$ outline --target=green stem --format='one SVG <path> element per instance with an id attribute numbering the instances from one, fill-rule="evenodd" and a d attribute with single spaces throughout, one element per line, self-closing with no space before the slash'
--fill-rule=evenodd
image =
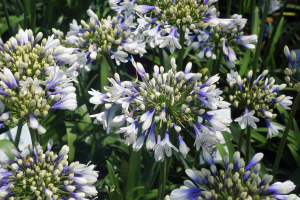
<path id="1" fill-rule="evenodd" d="M 28 6 L 27 1 L 24 0 L 24 29 L 27 29 L 27 25 L 29 24 L 27 22 L 28 18 L 27 20 L 28 16 Z"/>
<path id="2" fill-rule="evenodd" d="M 31 27 L 33 34 L 34 35 L 35 35 L 36 23 L 36 4 L 35 0 L 31 0 Z"/>
<path id="3" fill-rule="evenodd" d="M 37 132 L 36 134 L 36 129 L 29 128 L 32 142 L 32 146 L 34 146 L 37 141 L 36 140 L 36 136 Z"/>
<path id="4" fill-rule="evenodd" d="M 214 61 L 213 59 L 212 70 L 212 74 L 211 74 L 212 76 L 218 73 L 219 71 L 221 61 L 222 57 L 222 51 L 218 51 L 218 46 L 216 46 L 214 50 L 214 51 L 216 55 L 216 59 Z"/>
<path id="5" fill-rule="evenodd" d="M 226 14 L 226 18 L 229 18 L 231 10 L 231 8 L 232 0 L 227 0 L 227 5 Z"/>
<path id="6" fill-rule="evenodd" d="M 166 158 L 164 161 L 160 163 L 160 175 L 159 180 L 158 191 L 157 200 L 164 200 L 165 189 L 167 174 L 167 163 Z"/>
<path id="7" fill-rule="evenodd" d="M 289 116 L 285 130 L 281 139 L 281 140 L 278 151 L 277 152 L 275 161 L 273 167 L 272 174 L 274 178 L 276 174 L 278 169 L 279 164 L 283 151 L 283 150 L 285 146 L 288 135 L 290 129 L 296 112 L 300 101 L 300 93 L 298 93 L 292 107 L 291 112 Z"/>
<path id="8" fill-rule="evenodd" d="M 15 142 L 15 146 L 18 150 L 18 147 L 19 143 L 22 130 L 23 122 L 24 122 L 21 118 L 18 123 L 17 136 L 16 134 Z"/>
<path id="9" fill-rule="evenodd" d="M 254 34 L 256 33 L 254 33 L 255 27 L 255 13 L 254 15 L 255 9 L 255 5 L 256 1 L 254 0 L 252 0 L 250 3 L 250 9 L 252 13 L 251 16 L 251 33 Z"/>
<path id="10" fill-rule="evenodd" d="M 42 147 L 42 141 L 40 133 L 39 135 L 37 131 L 36 135 L 37 141 Z"/>
<path id="11" fill-rule="evenodd" d="M 238 14 L 241 14 L 242 16 L 243 8 L 243 1 L 245 0 L 239 0 L 238 10 Z M 256 0 L 252 0 L 254 1 Z"/>
<path id="12" fill-rule="evenodd" d="M 115 65 L 114 64 L 112 60 L 113 59 L 111 59 L 109 54 L 104 54 L 104 56 L 106 60 L 109 65 L 113 75 L 116 73 Z"/>
<path id="13" fill-rule="evenodd" d="M 82 83 L 81 77 L 79 76 L 78 75 L 78 79 L 80 91 L 81 93 L 84 97 L 84 99 L 89 115 L 91 115 L 92 114 L 91 109 L 89 105 L 88 98 L 87 100 L 86 95 L 84 95 L 84 89 Z M 95 146 L 97 145 L 95 145 L 96 139 L 96 134 L 97 128 L 95 124 L 93 124 L 93 139 L 92 143 L 91 156 L 92 161 L 94 161 Z"/>
<path id="14" fill-rule="evenodd" d="M 259 29 L 258 43 L 257 41 L 255 56 L 253 66 L 253 76 L 252 80 L 254 81 L 256 79 L 257 69 L 258 61 L 260 56 L 262 40 L 265 28 L 266 18 L 267 18 L 270 2 L 272 0 L 266 0 L 264 10 L 261 21 L 260 30 Z"/>
<path id="15" fill-rule="evenodd" d="M 178 57 L 177 70 L 178 71 L 182 71 L 183 69 L 183 58 L 185 49 L 184 46 L 184 32 L 182 28 L 182 26 L 180 26 L 179 29 L 180 31 L 179 32 L 180 36 L 179 41 L 181 48 L 179 51 Z"/>
<path id="16" fill-rule="evenodd" d="M 164 58 L 163 49 L 158 47 L 157 46 L 158 49 L 160 61 L 160 66 L 164 66 L 165 68 L 164 63 Z"/>
<path id="17" fill-rule="evenodd" d="M 246 141 L 246 163 L 249 163 L 250 159 L 250 155 L 251 143 L 251 127 L 249 126 L 247 126 L 247 130 Z"/>
<path id="18" fill-rule="evenodd" d="M 242 146 L 245 133 L 245 129 L 242 129 L 241 132 L 239 140 L 238 145 L 237 151 L 241 151 Z"/>
<path id="19" fill-rule="evenodd" d="M 264 53 L 263 57 L 266 57 L 268 52 L 269 52 L 269 49 L 272 43 L 273 39 L 275 36 L 275 34 L 280 22 L 283 15 L 283 13 L 286 7 L 287 7 L 288 1 L 289 0 L 286 0 L 283 6 L 280 10 L 280 13 L 278 18 L 277 19 L 276 21 L 275 19 L 275 24 L 272 31 L 271 36 L 269 38 L 267 45 L 266 49 L 265 47 L 266 51 Z"/>
<path id="20" fill-rule="evenodd" d="M 13 34 L 12 28 L 9 20 L 9 15 L 7 9 L 6 0 L 2 0 L 3 8 L 4 8 L 5 16 L 9 30 L 10 35 L 12 36 Z"/>

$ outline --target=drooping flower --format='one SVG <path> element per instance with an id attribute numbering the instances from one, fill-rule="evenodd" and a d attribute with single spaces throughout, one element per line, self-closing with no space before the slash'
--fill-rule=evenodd
<path id="1" fill-rule="evenodd" d="M 190 72 L 192 63 L 188 63 L 185 71 L 176 72 L 176 66 L 175 59 L 172 57 L 171 62 L 172 69 L 165 73 L 164 67 L 154 66 L 154 72 L 152 80 L 148 74 L 140 63 L 136 63 L 132 60 L 133 65 L 142 80 L 141 82 L 134 81 L 130 82 L 121 82 L 118 74 L 115 74 L 115 79 L 108 78 L 113 86 L 103 88 L 108 92 L 104 95 L 94 90 L 90 91 L 91 97 L 90 102 L 96 105 L 105 105 L 106 110 L 101 113 L 90 116 L 97 118 L 96 122 L 102 123 L 104 128 L 108 126 L 117 127 L 121 127 L 116 133 L 125 133 L 125 145 L 133 145 L 133 149 L 137 151 L 141 148 L 144 142 L 146 142 L 146 148 L 155 150 L 155 157 L 157 161 L 164 161 L 164 155 L 171 156 L 173 148 L 176 152 L 179 148 L 174 146 L 168 138 L 177 133 L 180 144 L 179 149 L 185 158 L 189 150 L 182 137 L 179 135 L 182 129 L 186 129 L 186 125 L 194 128 L 196 134 L 195 139 L 195 145 L 197 149 L 203 148 L 207 148 L 219 141 L 216 137 L 216 130 L 221 131 L 231 124 L 231 120 L 226 118 L 207 113 L 210 109 L 224 108 L 228 108 L 230 104 L 221 99 L 222 91 L 217 88 L 215 84 L 219 79 L 218 74 L 210 78 L 201 79 L 202 74 Z M 113 106 L 120 106 L 122 109 L 122 115 L 116 116 L 108 125 L 106 115 Z M 200 116 L 208 121 L 212 127 L 207 126 L 197 122 L 193 116 Z M 162 126 L 166 126 L 166 133 L 155 133 L 155 126 L 162 130 Z M 163 141 L 157 138 L 164 137 Z M 138 137 L 139 130 L 142 134 Z"/>
<path id="2" fill-rule="evenodd" d="M 233 163 L 229 163 L 229 157 L 226 155 L 223 159 L 225 170 L 218 170 L 211 156 L 208 152 L 203 152 L 205 161 L 210 165 L 210 170 L 203 168 L 199 171 L 193 171 L 189 169 L 186 170 L 186 174 L 192 180 L 185 180 L 184 185 L 177 189 L 173 190 L 167 198 L 171 200 L 190 199 L 198 199 L 211 200 L 216 199 L 224 200 L 237 198 L 242 199 L 264 199 L 273 198 L 277 200 L 296 200 L 298 195 L 289 194 L 296 186 L 292 181 L 286 181 L 283 183 L 279 182 L 269 185 L 273 179 L 272 175 L 265 174 L 261 177 L 259 172 L 260 168 L 260 161 L 263 157 L 262 153 L 256 154 L 246 166 L 243 158 L 240 158 L 240 153 L 236 151 L 233 157 Z"/>
<path id="3" fill-rule="evenodd" d="M 54 35 L 43 39 L 41 43 L 39 42 L 42 38 L 42 33 L 38 33 L 35 38 L 31 30 L 25 30 L 20 29 L 15 37 L 11 37 L 5 44 L 1 42 L 0 47 L 4 51 L 0 51 L 0 57 L 2 60 L 0 63 L 1 72 L 0 73 L 1 86 L 0 93 L 2 121 L 1 126 L 13 123 L 18 124 L 19 120 L 29 122 L 29 126 L 34 129 L 37 129 L 39 134 L 45 134 L 45 129 L 39 124 L 48 114 L 49 109 L 66 109 L 73 110 L 77 108 L 76 96 L 72 81 L 74 81 L 74 73 L 70 72 L 77 67 L 75 63 L 70 71 L 61 65 L 73 63 L 75 55 L 72 54 L 75 48 L 67 48 L 59 45 L 59 39 L 54 39 Z M 73 96 L 72 107 L 68 106 L 56 106 L 64 100 L 68 96 Z"/>
<path id="4" fill-rule="evenodd" d="M 69 146 L 63 146 L 58 155 L 54 154 L 51 150 L 54 141 L 50 140 L 47 145 L 46 153 L 44 153 L 41 146 L 37 143 L 33 146 L 29 145 L 30 154 L 25 158 L 20 157 L 18 152 L 12 150 L 12 154 L 15 156 L 15 160 L 7 161 L 7 166 L 12 170 L 4 170 L 0 171 L 0 184 L 4 184 L 0 189 L 0 199 L 10 199 L 11 196 L 21 196 L 26 199 L 75 199 L 81 199 L 88 197 L 97 196 L 97 190 L 93 185 L 97 180 L 98 172 L 94 171 L 95 165 L 85 165 L 78 162 L 72 162 L 69 166 L 68 161 Z M 22 188 L 20 191 L 20 185 Z"/>

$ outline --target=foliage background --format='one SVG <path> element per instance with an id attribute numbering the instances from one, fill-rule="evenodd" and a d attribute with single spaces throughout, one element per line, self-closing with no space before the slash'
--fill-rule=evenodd
<path id="1" fill-rule="evenodd" d="M 42 125 L 47 129 L 47 133 L 42 136 L 42 144 L 45 145 L 49 139 L 53 139 L 55 144 L 54 148 L 58 150 L 66 143 L 70 148 L 69 160 L 87 163 L 91 160 L 97 166 L 97 170 L 100 171 L 97 186 L 99 190 L 99 199 L 109 199 L 104 189 L 105 185 L 119 187 L 124 198 L 130 200 L 134 199 L 145 200 L 155 199 L 157 191 L 159 164 L 154 160 L 153 153 L 148 151 L 145 147 L 138 152 L 132 152 L 132 148 L 124 145 L 122 135 L 115 134 L 115 130 L 103 130 L 101 126 L 94 125 L 88 115 L 99 112 L 102 108 L 93 109 L 92 105 L 88 102 L 90 95 L 86 92 L 92 88 L 103 91 L 103 86 L 108 85 L 107 77 L 112 75 L 108 70 L 108 63 L 104 60 L 101 64 L 95 64 L 90 72 L 83 77 L 82 85 L 77 84 L 78 108 L 75 112 L 67 111 L 52 111 L 44 121 Z M 15 35 L 19 28 L 31 28 L 35 33 L 43 32 L 45 38 L 52 34 L 52 28 L 60 29 L 66 34 L 69 29 L 69 23 L 74 19 L 88 21 L 87 9 L 91 8 L 100 18 L 116 14 L 109 7 L 107 1 L 100 0 L 1 0 L 0 9 L 0 33 L 3 41 L 8 40 L 11 35 Z M 283 70 L 289 65 L 283 54 L 283 47 L 287 44 L 290 49 L 300 49 L 300 0 L 291 0 L 283 4 L 281 9 L 268 15 L 263 41 L 263 45 L 259 64 L 260 72 L 267 68 L 278 84 L 284 83 L 284 75 Z M 290 179 L 298 186 L 294 193 L 300 194 L 300 136 L 298 124 L 300 120 L 300 114 L 296 113 L 292 128 L 289 133 L 287 145 L 284 150 L 276 180 L 281 181 Z M 261 17 L 262 2 L 258 0 L 219 0 L 216 5 L 221 13 L 220 17 L 226 17 L 237 12 L 249 20 L 244 34 L 258 34 Z M 280 141 L 282 133 L 270 140 L 266 140 L 267 128 L 264 123 L 260 123 L 257 130 L 252 130 L 252 154 L 262 151 L 265 155 L 261 172 L 271 173 L 273 164 Z M 171 166 L 167 183 L 167 192 L 181 185 L 186 176 L 184 172 L 185 168 L 201 169 L 199 162 L 199 153 L 192 148 L 186 159 L 176 152 L 170 162 Z M 146 70 L 150 75 L 154 64 L 163 65 L 170 69 L 170 52 L 163 49 L 163 54 L 159 54 L 158 49 L 147 48 L 147 54 L 142 58 L 135 56 L 135 60 L 142 63 Z M 189 46 L 184 53 L 184 65 L 188 62 L 193 62 L 193 72 L 201 72 L 209 76 L 213 62 L 210 58 L 200 60 Z M 236 67 L 240 75 L 244 75 L 251 69 L 255 50 L 235 49 L 238 56 Z M 234 153 L 239 136 L 240 129 L 234 122 L 230 129 L 232 134 L 223 132 L 230 154 Z M 130 80 L 136 77 L 135 71 L 130 62 L 117 67 L 122 80 Z M 223 91 L 226 85 L 226 74 L 229 72 L 222 61 L 219 70 L 221 78 L 219 85 Z M 285 125 L 290 112 L 279 108 L 277 120 L 279 124 Z M 295 92 L 287 87 L 284 94 L 295 97 Z M 188 146 L 193 147 L 193 140 L 187 136 Z M 115 173 L 117 180 L 109 177 L 109 173 Z M 232 119 L 238 117 L 232 109 Z M 5 17 L 7 9 L 9 24 Z M 177 57 L 176 51 L 171 57 Z M 181 135 L 190 135 L 186 131 Z M 7 131 L 2 128 L 1 133 Z M 111 164 L 107 165 L 108 160 Z"/>

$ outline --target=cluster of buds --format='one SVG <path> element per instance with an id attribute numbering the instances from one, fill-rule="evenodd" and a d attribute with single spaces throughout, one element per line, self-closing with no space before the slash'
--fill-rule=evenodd
<path id="1" fill-rule="evenodd" d="M 221 50 L 224 54 L 224 58 L 229 69 L 233 68 L 237 58 L 233 48 L 240 45 L 249 49 L 253 49 L 256 47 L 252 43 L 257 43 L 257 35 L 244 36 L 243 29 L 248 19 L 244 19 L 241 15 L 233 14 L 230 19 L 219 19 L 219 24 L 204 31 L 194 31 L 194 35 L 186 35 L 188 45 L 192 43 L 194 50 L 200 49 L 200 52 L 198 54 L 198 58 L 202 59 L 205 55 L 207 58 L 211 57 L 215 60 L 218 47 L 223 49 Z M 191 43 L 196 37 L 199 41 Z"/>
<path id="2" fill-rule="evenodd" d="M 213 145 L 218 139 L 215 133 L 225 129 L 231 122 L 231 120 L 206 112 L 213 109 L 224 108 L 228 108 L 230 104 L 226 102 L 220 96 L 223 92 L 218 89 L 215 83 L 219 80 L 219 76 L 216 75 L 210 78 L 206 77 L 202 78 L 202 73 L 190 73 L 192 64 L 188 63 L 184 72 L 182 71 L 176 72 L 176 66 L 175 59 L 171 58 L 171 69 L 166 74 L 163 67 L 154 66 L 153 78 L 151 80 L 149 75 L 140 63 L 135 63 L 132 58 L 133 65 L 143 81 L 142 82 L 130 81 L 121 82 L 118 74 L 115 74 L 115 79 L 109 78 L 112 86 L 103 88 L 108 92 L 106 94 L 102 94 L 94 90 L 89 92 L 93 96 L 90 100 L 91 103 L 98 105 L 105 105 L 106 110 L 98 114 L 93 115 L 90 117 L 96 117 L 95 123 L 102 123 L 104 129 L 109 125 L 113 127 L 120 127 L 127 121 L 129 126 L 120 128 L 116 133 L 125 133 L 125 145 L 133 144 L 133 148 L 136 152 L 142 147 L 146 136 L 149 130 L 148 138 L 146 144 L 147 148 L 155 150 L 155 157 L 157 161 L 164 161 L 164 151 L 168 157 L 172 154 L 171 148 L 178 151 L 172 144 L 169 139 L 169 130 L 173 127 L 178 134 L 178 138 L 180 143 L 179 150 L 185 157 L 189 150 L 180 134 L 181 129 L 190 126 L 194 128 L 195 134 L 191 134 L 195 139 L 195 146 L 198 151 L 201 146 L 207 150 L 209 145 Z M 113 106 L 122 106 L 124 114 L 117 116 L 109 123 L 106 118 Z M 202 117 L 210 123 L 212 127 L 197 122 L 197 116 Z M 164 127 L 166 127 L 166 132 L 159 133 L 155 133 L 155 126 Z M 142 134 L 137 140 L 137 135 L 140 128 L 142 129 Z M 162 141 L 160 133 L 164 138 Z"/>
<path id="3" fill-rule="evenodd" d="M 64 145 L 57 156 L 51 149 L 53 144 L 53 140 L 50 140 L 47 145 L 47 150 L 44 154 L 42 148 L 37 142 L 33 148 L 32 145 L 29 146 L 30 154 L 24 158 L 15 150 L 10 150 L 15 159 L 7 161 L 9 170 L 2 172 L 0 170 L 0 183 L 5 184 L 0 190 L 0 198 L 11 200 L 30 199 L 42 200 L 79 199 L 83 199 L 86 197 L 96 196 L 97 194 L 96 188 L 92 186 L 97 180 L 98 172 L 94 170 L 95 166 L 93 165 L 88 166 L 83 164 L 79 164 L 79 162 L 74 162 L 69 165 L 68 162 L 68 157 L 69 147 Z"/>
<path id="4" fill-rule="evenodd" d="M 276 85 L 274 77 L 267 78 L 268 70 L 264 70 L 262 74 L 251 84 L 252 74 L 252 69 L 248 73 L 247 78 L 241 79 L 237 72 L 232 71 L 227 74 L 227 81 L 231 89 L 235 93 L 229 96 L 230 101 L 233 102 L 233 106 L 240 109 L 245 110 L 245 112 L 243 116 L 236 119 L 235 121 L 237 121 L 243 130 L 249 125 L 256 130 L 257 127 L 255 123 L 259 121 L 259 119 L 255 117 L 263 118 L 268 126 L 269 130 L 268 137 L 272 138 L 272 135 L 277 135 L 279 130 L 280 130 L 284 127 L 277 126 L 269 122 L 269 119 L 274 119 L 277 115 L 273 113 L 275 108 L 281 106 L 286 109 L 290 109 L 287 107 L 293 103 L 289 100 L 293 97 L 282 95 L 278 96 L 277 93 L 285 88 L 287 84 Z M 237 90 L 233 90 L 236 85 Z M 252 116 L 255 114 L 256 117 Z"/>
<path id="5" fill-rule="evenodd" d="M 261 166 L 258 162 L 263 158 L 263 153 L 257 153 L 245 167 L 245 161 L 241 158 L 239 152 L 235 152 L 233 156 L 233 162 L 229 164 L 229 157 L 227 154 L 223 159 L 225 170 L 218 170 L 212 158 L 208 152 L 204 152 L 204 158 L 210 166 L 210 170 L 203 168 L 199 171 L 193 171 L 187 168 L 186 173 L 192 181 L 188 180 L 184 181 L 184 186 L 181 187 L 172 191 L 170 196 L 167 196 L 166 199 L 173 200 L 183 199 L 214 200 L 231 200 L 235 199 L 256 200 L 264 199 L 269 200 L 297 200 L 297 195 L 289 193 L 295 189 L 296 185 L 292 181 L 279 182 L 269 185 L 273 179 L 272 175 L 265 174 L 261 177 L 259 173 Z"/>
<path id="6" fill-rule="evenodd" d="M 89 23 L 87 23 L 83 20 L 81 20 L 81 25 L 78 25 L 75 19 L 70 25 L 71 30 L 67 34 L 65 42 L 70 45 L 72 45 L 83 52 L 76 56 L 78 57 L 77 61 L 86 71 L 90 71 L 92 64 L 97 58 L 100 59 L 104 55 L 110 55 L 113 60 L 114 58 L 118 65 L 122 62 L 128 62 L 127 58 L 128 56 L 127 52 L 131 54 L 140 54 L 141 57 L 146 52 L 145 47 L 145 43 L 141 40 L 136 40 L 132 31 L 135 27 L 137 25 L 133 23 L 133 15 L 126 17 L 112 17 L 108 16 L 107 19 L 101 19 L 99 20 L 97 15 L 93 11 L 89 9 L 87 12 L 90 17 Z M 56 30 L 57 34 L 58 35 L 62 36 L 62 34 Z"/>
<path id="7" fill-rule="evenodd" d="M 289 87 L 292 87 L 295 91 L 300 92 L 300 84 L 299 80 L 300 76 L 300 69 L 297 70 L 295 67 L 296 53 L 294 52 L 290 53 L 289 49 L 286 45 L 284 48 L 284 52 L 287 58 L 289 63 L 292 67 L 292 69 L 286 68 L 284 71 L 285 75 L 285 80 Z M 295 78 L 294 75 L 297 74 L 298 78 Z"/>
<path id="8" fill-rule="evenodd" d="M 46 130 L 38 123 L 48 115 L 49 109 L 64 109 L 75 110 L 77 107 L 75 88 L 71 82 L 73 76 L 75 65 L 68 69 L 64 67 L 57 66 L 72 62 L 75 56 L 71 55 L 74 49 L 57 46 L 60 40 L 53 40 L 53 36 L 42 40 L 41 44 L 37 44 L 42 38 L 42 33 L 38 33 L 35 39 L 31 30 L 24 30 L 20 29 L 18 33 L 15 37 L 11 37 L 6 43 L 0 42 L 0 59 L 1 57 L 0 66 L 1 70 L 0 75 L 1 84 L 0 89 L 0 96 L 1 104 L 0 108 L 1 116 L 1 121 L 0 126 L 8 125 L 12 123 L 18 124 L 19 120 L 25 121 L 30 123 L 30 128 L 37 129 L 40 134 L 44 134 Z"/>

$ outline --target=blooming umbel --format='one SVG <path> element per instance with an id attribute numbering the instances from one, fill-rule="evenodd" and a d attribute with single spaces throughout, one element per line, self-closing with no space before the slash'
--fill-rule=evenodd
<path id="1" fill-rule="evenodd" d="M 217 199 L 221 200 L 236 199 L 245 199 L 249 200 L 256 199 L 266 199 L 289 200 L 293 200 L 297 199 L 297 196 L 289 193 L 295 189 L 296 185 L 290 181 L 286 181 L 283 183 L 279 182 L 269 185 L 273 178 L 272 175 L 265 174 L 261 177 L 259 173 L 261 166 L 258 162 L 263 158 L 263 153 L 257 153 L 246 166 L 244 160 L 240 156 L 240 152 L 235 152 L 233 156 L 233 163 L 229 163 L 229 157 L 226 155 L 223 160 L 225 168 L 225 170 L 218 170 L 212 158 L 208 152 L 204 152 L 204 158 L 210 166 L 210 170 L 203 168 L 199 171 L 193 171 L 187 168 L 186 173 L 192 181 L 188 180 L 184 181 L 184 185 L 179 189 L 173 190 L 168 198 L 171 200 L 190 199 L 201 199 L 210 200 Z"/>
<path id="2" fill-rule="evenodd" d="M 0 56 L 1 60 L 0 65 L 1 70 L 0 75 L 0 107 L 1 119 L 0 128 L 4 125 L 8 125 L 12 122 L 16 124 L 21 119 L 29 123 L 30 127 L 37 130 L 41 134 L 45 133 L 45 129 L 38 122 L 47 116 L 49 109 L 64 109 L 75 110 L 77 107 L 75 88 L 72 83 L 73 75 L 72 69 L 77 65 L 76 63 L 69 69 L 60 66 L 64 64 L 73 62 L 75 57 L 71 53 L 75 50 L 72 48 L 66 48 L 58 45 L 59 39 L 53 39 L 54 35 L 42 40 L 41 44 L 38 43 L 42 38 L 42 33 L 38 33 L 35 39 L 31 30 L 24 30 L 20 29 L 18 33 L 15 37 L 11 37 L 5 44 L 0 40 Z"/>
<path id="3" fill-rule="evenodd" d="M 166 74 L 163 67 L 154 66 L 154 72 L 152 80 L 148 75 L 140 63 L 132 62 L 142 80 L 141 82 L 134 81 L 132 82 L 127 81 L 121 82 L 118 74 L 115 74 L 115 79 L 108 78 L 112 85 L 104 88 L 107 92 L 105 95 L 94 90 L 88 92 L 93 96 L 90 100 L 91 103 L 98 105 L 105 105 L 106 110 L 98 114 L 93 115 L 90 117 L 96 117 L 95 123 L 102 123 L 104 130 L 108 125 L 115 127 L 121 127 L 117 133 L 125 133 L 125 145 L 133 144 L 133 150 L 138 151 L 146 139 L 146 148 L 155 150 L 155 157 L 157 161 L 164 161 L 164 153 L 170 157 L 172 153 L 172 148 L 178 152 L 178 149 L 171 143 L 169 130 L 172 128 L 178 133 L 184 128 L 189 125 L 194 129 L 195 145 L 198 151 L 201 146 L 206 149 L 210 145 L 214 144 L 217 140 L 215 132 L 222 130 L 231 123 L 231 120 L 222 117 L 207 113 L 210 109 L 224 108 L 228 108 L 230 104 L 226 102 L 220 96 L 223 92 L 217 88 L 215 84 L 219 79 L 218 75 L 208 78 L 201 79 L 202 73 L 190 73 L 192 64 L 188 63 L 184 72 L 182 71 L 176 72 L 175 58 L 171 58 L 171 64 L 172 68 Z M 109 124 L 106 119 L 109 112 L 113 106 L 121 106 L 123 110 L 123 114 L 114 118 Z M 185 157 L 189 149 L 180 135 L 178 135 L 180 145 L 179 149 Z M 196 116 L 200 116 L 209 122 L 212 127 L 199 123 L 195 119 Z M 162 136 L 155 131 L 155 127 L 159 127 L 160 131 L 164 125 L 168 130 Z M 138 139 L 137 134 L 140 129 L 142 133 Z M 121 126 L 127 122 L 126 127 Z"/>
<path id="4" fill-rule="evenodd" d="M 257 43 L 257 35 L 244 36 L 243 29 L 248 19 L 244 19 L 241 15 L 233 14 L 230 19 L 219 19 L 219 23 L 217 26 L 208 28 L 204 31 L 201 31 L 191 36 L 186 34 L 186 38 L 190 40 L 188 44 L 192 43 L 194 50 L 199 49 L 198 58 L 203 58 L 204 56 L 208 58 L 211 57 L 214 59 L 216 58 L 215 52 L 218 47 L 222 49 L 227 66 L 230 69 L 234 67 L 234 64 L 237 59 L 237 57 L 233 49 L 238 45 L 245 47 L 249 49 L 253 49 L 256 47 L 252 43 Z M 192 42 L 195 38 L 199 40 L 195 42 Z"/>
<path id="5" fill-rule="evenodd" d="M 248 125 L 255 129 L 257 128 L 256 123 L 260 120 L 257 118 L 263 118 L 268 126 L 268 133 L 267 138 L 270 138 L 274 135 L 278 135 L 278 131 L 283 129 L 285 127 L 277 126 L 268 120 L 276 118 L 277 114 L 273 114 L 274 109 L 280 106 L 286 109 L 290 109 L 289 106 L 293 103 L 289 100 L 293 98 L 288 96 L 282 95 L 277 95 L 278 92 L 286 87 L 286 84 L 276 85 L 274 77 L 267 78 L 268 70 L 263 71 L 263 72 L 251 85 L 252 73 L 252 69 L 248 73 L 247 77 L 242 80 L 240 76 L 232 71 L 228 76 L 227 80 L 232 91 L 235 85 L 236 90 L 233 95 L 229 96 L 231 102 L 233 102 L 233 106 L 243 110 L 244 114 L 240 117 L 234 120 L 238 122 L 242 129 L 245 129 Z"/>
<path id="6" fill-rule="evenodd" d="M 178 0 L 154 1 L 134 0 L 130 1 L 124 0 L 125 1 L 117 0 L 110 0 L 109 2 L 112 9 L 116 10 L 121 15 L 129 15 L 135 12 L 144 16 L 142 18 L 139 14 L 137 21 L 139 25 L 135 33 L 136 37 L 146 37 L 146 42 L 153 48 L 157 46 L 160 48 L 169 47 L 172 54 L 175 49 L 180 49 L 183 47 L 179 43 L 180 34 L 182 34 L 182 38 L 184 39 L 185 33 L 183 33 L 189 29 L 193 30 L 197 35 L 208 27 L 218 25 L 219 19 L 215 17 L 216 9 L 212 4 L 216 1 L 215 0 L 194 2 L 196 1 L 187 1 L 183 2 Z M 180 28 L 183 32 L 181 33 Z"/>
<path id="7" fill-rule="evenodd" d="M 95 165 L 89 165 L 79 164 L 79 162 L 74 162 L 69 165 L 68 162 L 68 155 L 69 150 L 68 146 L 63 146 L 58 155 L 54 154 L 51 150 L 53 143 L 51 139 L 47 145 L 47 150 L 44 154 L 42 148 L 37 142 L 34 147 L 29 146 L 30 154 L 26 158 L 22 158 L 20 154 L 15 150 L 11 150 L 12 155 L 14 155 L 15 159 L 10 161 L 7 161 L 9 170 L 4 171 L 0 171 L 0 183 L 4 184 L 4 186 L 0 188 L 0 199 L 7 199 L 11 200 L 20 198 L 17 197 L 22 197 L 22 199 L 35 199 L 39 200 L 52 199 L 83 199 L 86 197 L 97 196 L 97 190 L 93 185 L 97 180 L 98 172 L 94 170 Z"/>
<path id="8" fill-rule="evenodd" d="M 127 62 L 128 53 L 133 54 L 140 54 L 141 57 L 146 52 L 145 47 L 145 43 L 141 40 L 135 39 L 134 34 L 132 30 L 135 29 L 136 25 L 133 21 L 133 14 L 125 17 L 112 17 L 108 16 L 107 19 L 101 19 L 99 20 L 97 15 L 93 11 L 89 9 L 87 12 L 90 17 L 90 21 L 88 25 L 84 20 L 81 20 L 81 25 L 78 25 L 75 19 L 70 25 L 71 30 L 67 34 L 66 39 L 66 43 L 72 45 L 77 48 L 82 52 L 77 55 L 78 58 L 77 61 L 79 63 L 80 67 L 85 69 L 86 71 L 90 71 L 92 64 L 97 58 L 97 56 L 106 55 L 110 55 L 111 58 L 115 60 L 118 65 L 122 62 Z M 63 37 L 59 31 L 55 30 L 59 36 Z"/>

